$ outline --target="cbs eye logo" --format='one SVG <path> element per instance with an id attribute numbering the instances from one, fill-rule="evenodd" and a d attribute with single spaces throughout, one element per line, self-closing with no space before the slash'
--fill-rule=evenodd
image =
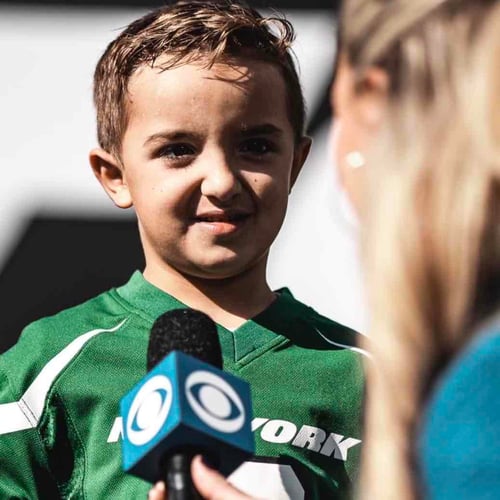
<path id="1" fill-rule="evenodd" d="M 172 385 L 169 379 L 163 375 L 157 375 L 148 380 L 141 388 L 135 396 L 127 416 L 126 430 L 129 441 L 136 445 L 143 445 L 152 439 L 161 428 L 167 417 L 171 407 L 172 401 Z"/>
<path id="2" fill-rule="evenodd" d="M 185 385 L 185 391 L 187 399 L 191 407 L 196 414 L 205 424 L 219 431 L 226 433 L 234 433 L 241 429 L 245 421 L 245 412 L 242 401 L 236 392 L 225 380 L 210 372 L 201 370 L 194 372 L 187 377 Z"/>

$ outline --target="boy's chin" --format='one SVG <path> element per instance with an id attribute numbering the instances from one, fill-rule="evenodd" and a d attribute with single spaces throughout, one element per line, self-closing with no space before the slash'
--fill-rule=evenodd
<path id="1" fill-rule="evenodd" d="M 244 260 L 237 257 L 217 260 L 199 262 L 189 268 L 184 270 L 184 274 L 200 279 L 213 280 L 221 280 L 234 278 L 258 269 L 257 262 L 261 259 L 249 260 Z"/>
<path id="2" fill-rule="evenodd" d="M 194 277 L 199 279 L 214 280 L 221 280 L 234 278 L 239 276 L 247 272 L 252 266 L 237 266 L 219 263 L 215 265 L 209 266 L 200 266 L 193 270 L 190 274 Z"/>

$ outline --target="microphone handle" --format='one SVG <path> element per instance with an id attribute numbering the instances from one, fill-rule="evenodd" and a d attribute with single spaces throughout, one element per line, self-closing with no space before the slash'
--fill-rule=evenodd
<path id="1" fill-rule="evenodd" d="M 190 469 L 192 459 L 199 452 L 187 449 L 182 449 L 168 455 L 164 460 L 163 466 L 164 480 L 167 488 L 168 500 L 201 500 L 201 497 L 195 488 L 192 479 Z"/>

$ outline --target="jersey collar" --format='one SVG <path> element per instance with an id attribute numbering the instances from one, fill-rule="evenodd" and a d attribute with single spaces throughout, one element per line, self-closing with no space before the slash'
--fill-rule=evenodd
<path id="1" fill-rule="evenodd" d="M 232 342 L 233 348 L 231 357 L 236 362 L 240 361 L 252 353 L 258 353 L 284 341 L 288 337 L 287 333 L 296 325 L 296 319 L 304 313 L 305 306 L 295 300 L 288 288 L 277 289 L 277 299 L 263 311 L 245 322 L 237 330 L 231 331 L 218 324 L 219 334 Z M 136 271 L 125 285 L 117 289 L 117 293 L 132 306 L 143 313 L 146 313 L 152 321 L 168 310 L 189 307 L 169 294 L 158 288 L 146 280 L 140 271 Z M 224 349 L 226 358 L 229 353 Z"/>

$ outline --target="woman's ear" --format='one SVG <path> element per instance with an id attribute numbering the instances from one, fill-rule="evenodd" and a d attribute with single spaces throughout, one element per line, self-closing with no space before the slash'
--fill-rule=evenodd
<path id="1" fill-rule="evenodd" d="M 291 171 L 290 188 L 291 189 L 295 183 L 301 170 L 303 165 L 308 157 L 312 143 L 311 137 L 303 136 L 295 148 L 292 169 Z"/>
<path id="2" fill-rule="evenodd" d="M 130 208 L 133 204 L 130 192 L 126 180 L 124 171 L 120 162 L 111 154 L 100 148 L 95 148 L 89 152 L 89 161 L 94 174 L 108 195 L 118 208 Z"/>
<path id="3" fill-rule="evenodd" d="M 364 202 L 366 175 L 366 171 L 370 164 L 369 156 L 373 145 L 377 139 L 385 118 L 389 85 L 388 77 L 385 71 L 377 67 L 370 67 L 358 74 L 348 61 L 347 57 L 344 53 L 340 58 L 335 79 L 332 86 L 331 97 L 334 119 L 334 125 L 331 129 L 332 152 L 340 184 L 347 193 L 352 204 L 359 212 Z"/>
<path id="4" fill-rule="evenodd" d="M 360 119 L 366 127 L 371 128 L 379 129 L 385 114 L 389 89 L 389 77 L 385 70 L 375 66 L 367 68 L 361 75 L 355 77 L 354 88 L 357 104 L 357 111 Z"/>
<path id="5" fill-rule="evenodd" d="M 331 101 L 332 109 L 336 118 L 347 117 L 355 122 L 358 128 L 371 130 L 379 128 L 385 112 L 389 87 L 389 78 L 385 70 L 376 66 L 370 66 L 358 74 L 348 61 L 346 55 L 340 55 L 334 83 L 331 90 Z"/>

